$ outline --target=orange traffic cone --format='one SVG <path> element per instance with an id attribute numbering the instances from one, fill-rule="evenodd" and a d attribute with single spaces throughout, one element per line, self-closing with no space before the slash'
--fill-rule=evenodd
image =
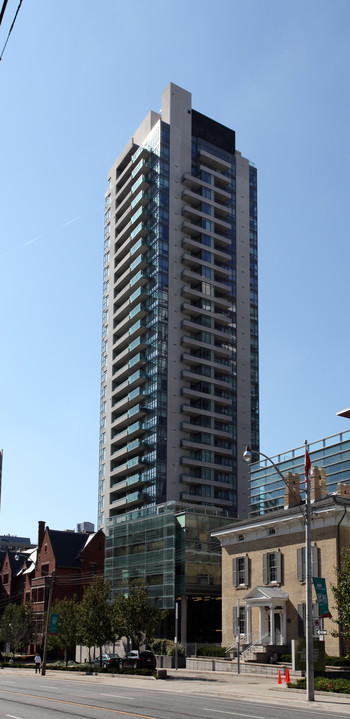
<path id="1" fill-rule="evenodd" d="M 279 669 L 278 676 L 278 684 L 282 684 L 282 682 L 281 673 Z"/>
<path id="2" fill-rule="evenodd" d="M 285 673 L 285 683 L 290 683 L 290 676 L 288 667 L 287 666 Z"/>

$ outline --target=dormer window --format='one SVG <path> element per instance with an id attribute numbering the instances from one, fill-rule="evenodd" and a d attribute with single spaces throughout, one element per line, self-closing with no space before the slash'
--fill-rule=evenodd
<path id="1" fill-rule="evenodd" d="M 238 541 L 242 541 L 244 540 L 244 536 L 243 534 L 239 534 L 238 537 Z"/>
<path id="2" fill-rule="evenodd" d="M 275 535 L 276 533 L 276 532 L 275 528 L 271 528 L 268 530 L 268 534 L 271 535 Z"/>

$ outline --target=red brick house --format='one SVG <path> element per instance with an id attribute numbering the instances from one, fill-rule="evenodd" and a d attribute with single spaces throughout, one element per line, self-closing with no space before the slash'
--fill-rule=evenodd
<path id="1" fill-rule="evenodd" d="M 26 583 L 26 579 L 35 569 L 36 549 L 21 550 L 7 549 L 0 552 L 0 588 L 1 610 L 5 609 L 6 605 L 9 603 L 21 604 L 25 600 L 24 588 Z M 27 596 L 28 601 L 31 596 Z"/>
<path id="2" fill-rule="evenodd" d="M 105 536 L 102 530 L 93 533 L 53 530 L 45 526 L 45 522 L 39 522 L 37 557 L 34 573 L 27 574 L 23 600 L 30 593 L 30 598 L 36 619 L 37 629 L 37 645 L 41 645 L 43 630 L 43 619 L 47 608 L 50 585 L 53 580 L 53 592 L 52 601 L 65 598 L 70 599 L 76 596 L 79 602 L 82 598 L 85 588 L 90 585 L 95 575 L 104 575 L 104 562 Z"/>

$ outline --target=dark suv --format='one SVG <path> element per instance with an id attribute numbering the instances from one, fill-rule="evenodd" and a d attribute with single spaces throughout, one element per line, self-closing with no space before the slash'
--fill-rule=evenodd
<path id="1" fill-rule="evenodd" d="M 125 657 L 120 660 L 120 666 L 124 668 L 145 668 L 156 669 L 156 657 L 151 651 L 147 650 L 142 651 L 136 650 L 131 650 Z"/>

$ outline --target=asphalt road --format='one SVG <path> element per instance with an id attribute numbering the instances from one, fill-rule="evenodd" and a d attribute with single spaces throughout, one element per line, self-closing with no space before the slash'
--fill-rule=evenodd
<path id="1" fill-rule="evenodd" d="M 49 673 L 44 677 L 20 671 L 0 672 L 0 719 L 66 719 L 70 717 L 83 717 L 87 719 L 105 719 L 109 717 L 117 719 L 228 719 L 233 716 L 251 719 L 293 719 L 297 714 L 299 719 L 309 719 L 317 712 L 317 719 L 350 719 L 350 696 L 318 697 L 315 702 L 307 703 L 303 694 L 298 694 L 283 687 L 281 691 L 276 691 L 270 679 L 247 677 L 239 679 L 206 675 L 198 677 L 184 673 L 178 674 L 174 673 L 165 681 L 131 677 L 87 676 L 76 678 L 55 672 Z"/>

